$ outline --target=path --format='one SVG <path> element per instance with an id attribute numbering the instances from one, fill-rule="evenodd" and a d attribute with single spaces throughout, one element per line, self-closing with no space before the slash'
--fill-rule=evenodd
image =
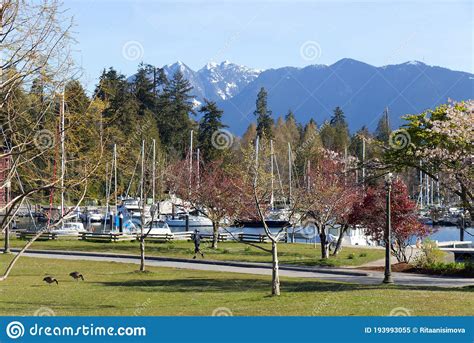
<path id="1" fill-rule="evenodd" d="M 155 257 L 149 256 L 146 263 L 148 266 L 200 270 L 223 272 L 239 273 L 263 275 L 271 275 L 271 264 L 267 263 L 253 263 L 222 261 L 192 260 L 175 258 Z M 344 268 L 316 267 L 298 267 L 285 265 L 281 265 L 280 270 L 280 275 L 286 277 L 312 278 L 321 280 L 365 284 L 380 284 L 383 279 L 383 272 L 369 271 L 363 271 L 355 269 Z M 135 255 L 106 253 L 73 252 L 63 251 L 34 250 L 30 250 L 24 255 L 30 257 L 72 260 L 86 260 L 106 262 L 114 262 L 140 264 L 139 257 Z M 404 273 L 392 273 L 395 283 L 399 285 L 415 286 L 460 287 L 474 285 L 474 278 L 464 278 L 433 276 Z M 19 249 L 11 249 L 15 252 Z"/>

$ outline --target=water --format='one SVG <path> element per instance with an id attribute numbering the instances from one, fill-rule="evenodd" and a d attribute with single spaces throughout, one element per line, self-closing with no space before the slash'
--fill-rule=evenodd
<path id="1" fill-rule="evenodd" d="M 442 242 L 451 241 L 460 241 L 460 232 L 459 228 L 455 227 L 436 227 L 436 226 L 432 228 L 435 230 L 429 237 L 430 239 L 435 240 Z M 474 241 L 474 228 L 466 228 L 464 234 L 464 241 Z"/>
<path id="2" fill-rule="evenodd" d="M 460 237 L 460 233 L 459 228 L 455 227 L 440 226 L 438 227 L 435 226 L 432 233 L 427 237 L 440 242 L 453 241 L 459 241 Z M 27 229 L 32 231 L 34 228 L 30 218 L 19 218 L 17 221 L 17 228 L 23 230 Z M 104 223 L 90 223 L 85 225 L 86 229 L 92 232 L 104 232 Z M 465 230 L 464 239 L 466 241 L 474 241 L 474 228 L 470 227 Z M 212 227 L 207 228 L 203 227 L 198 230 L 203 234 L 212 233 Z M 264 233 L 262 229 L 245 229 L 246 232 L 250 233 Z M 228 228 L 227 231 L 234 233 L 242 232 L 244 228 Z M 171 227 L 171 232 L 180 232 L 184 231 L 183 228 L 175 228 Z M 313 240 L 298 239 L 298 241 L 311 243 Z M 108 225 L 105 226 L 105 231 L 109 231 Z M 40 227 L 45 224 L 36 224 Z M 291 236 L 291 230 L 289 230 L 289 236 Z"/>

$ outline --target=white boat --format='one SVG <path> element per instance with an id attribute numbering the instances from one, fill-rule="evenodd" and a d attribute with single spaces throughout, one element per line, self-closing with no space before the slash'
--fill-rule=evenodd
<path id="1" fill-rule="evenodd" d="M 84 227 L 84 225 L 80 222 L 65 222 L 62 227 L 52 230 L 50 232 L 54 233 L 59 236 L 77 236 L 82 233 L 87 232 Z"/>
<path id="2" fill-rule="evenodd" d="M 147 231 L 149 235 L 155 235 L 172 234 L 170 228 L 166 222 L 162 220 L 154 220 L 151 225 L 151 230 L 150 227 L 150 222 L 147 223 L 145 227 L 145 234 Z"/>
<path id="3" fill-rule="evenodd" d="M 124 217 L 124 221 L 130 220 L 137 226 L 141 226 L 142 209 L 140 203 L 138 199 L 130 198 L 122 200 L 122 205 L 117 207 L 118 213 L 122 213 L 123 217 Z M 145 222 L 151 220 L 151 216 L 148 211 L 145 210 Z"/>
<path id="4" fill-rule="evenodd" d="M 188 217 L 188 227 L 190 231 L 199 228 L 212 228 L 212 221 L 206 217 L 202 216 L 190 215 Z M 165 221 L 169 227 L 182 229 L 186 228 L 186 214 L 181 214 L 174 218 L 170 216 L 168 216 Z"/>
<path id="5" fill-rule="evenodd" d="M 365 229 L 361 227 L 357 226 L 354 228 L 349 228 L 343 238 L 343 242 L 342 243 L 344 246 L 349 245 L 370 246 L 377 245 L 371 238 L 371 237 L 365 234 Z"/>
<path id="6" fill-rule="evenodd" d="M 84 213 L 81 214 L 81 220 L 91 222 L 100 222 L 104 220 L 105 219 L 104 216 L 99 210 L 95 209 L 93 210 L 89 210 L 88 212 Z"/>

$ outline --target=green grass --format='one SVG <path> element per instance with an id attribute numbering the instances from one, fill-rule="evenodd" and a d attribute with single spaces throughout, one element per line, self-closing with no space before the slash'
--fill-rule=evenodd
<path id="1" fill-rule="evenodd" d="M 430 287 L 376 286 L 346 284 L 305 279 L 282 278 L 282 296 L 270 297 L 270 277 L 244 274 L 150 267 L 148 273 L 137 273 L 137 265 L 108 262 L 62 260 L 22 257 L 7 280 L 0 283 L 0 315 L 23 315 L 46 314 L 51 311 L 56 315 L 211 315 L 216 308 L 227 308 L 234 315 L 334 315 L 338 316 L 361 315 L 387 315 L 395 308 L 405 308 L 413 315 L 445 316 L 452 315 L 471 315 L 474 307 L 474 289 L 439 289 Z M 72 270 L 84 273 L 85 281 L 74 282 L 68 275 Z M 59 284 L 46 285 L 42 280 L 45 275 L 55 276 L 59 280 Z M 4 268 L 11 255 L 0 255 L 0 268 Z"/>
<path id="2" fill-rule="evenodd" d="M 378 249 L 344 247 L 338 256 L 332 256 L 327 260 L 320 259 L 320 249 L 318 244 L 316 248 L 311 244 L 290 244 L 280 243 L 278 246 L 280 263 L 304 266 L 358 266 L 384 257 L 384 250 Z M 33 243 L 31 249 L 49 249 L 75 251 L 111 252 L 133 254 L 139 254 L 139 242 L 125 242 L 107 243 L 61 239 L 53 241 L 38 241 Z M 203 242 L 202 249 L 207 259 L 214 260 L 257 262 L 271 262 L 271 254 L 245 244 L 233 242 L 218 243 L 218 250 L 211 249 L 210 244 Z M 146 243 L 146 255 L 188 258 L 192 258 L 194 250 L 192 242 L 178 241 L 169 243 Z M 25 241 L 13 239 L 11 243 L 13 247 L 20 247 L 24 245 Z M 270 244 L 265 243 L 260 245 L 270 248 Z"/>

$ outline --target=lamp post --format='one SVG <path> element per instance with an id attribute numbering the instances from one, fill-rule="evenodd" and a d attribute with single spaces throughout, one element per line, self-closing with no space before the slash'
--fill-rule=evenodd
<path id="1" fill-rule="evenodd" d="M 391 242 L 391 189 L 393 178 L 393 173 L 389 173 L 385 176 L 386 196 L 386 216 L 385 239 L 385 273 L 383 283 L 394 283 L 391 275 L 391 252 L 390 250 Z"/>
<path id="2" fill-rule="evenodd" d="M 460 220 L 459 224 L 460 230 L 460 241 L 464 241 L 464 237 L 465 221 L 465 215 L 464 210 L 463 210 L 460 215 Z"/>

